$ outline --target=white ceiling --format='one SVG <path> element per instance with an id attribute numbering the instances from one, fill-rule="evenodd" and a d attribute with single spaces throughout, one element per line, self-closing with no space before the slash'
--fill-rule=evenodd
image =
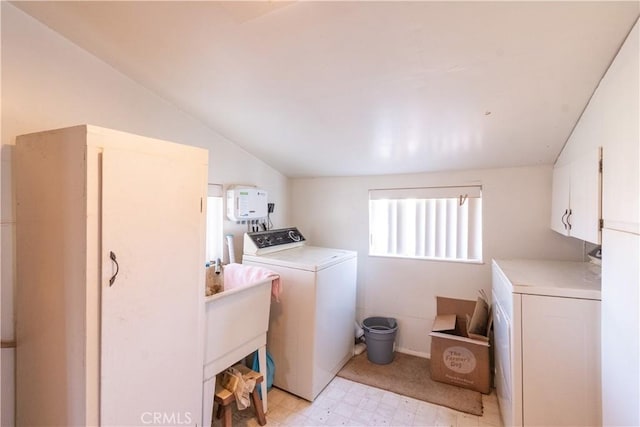
<path id="1" fill-rule="evenodd" d="M 178 106 L 290 177 L 382 174 L 543 164 L 553 163 L 592 93 L 639 14 L 640 2 L 399 2 L 211 2 L 15 2 L 17 6 L 146 87 Z"/>

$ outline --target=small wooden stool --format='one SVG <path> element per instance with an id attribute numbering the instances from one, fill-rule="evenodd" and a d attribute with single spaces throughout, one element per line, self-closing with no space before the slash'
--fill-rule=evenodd
<path id="1" fill-rule="evenodd" d="M 218 403 L 218 410 L 216 416 L 219 420 L 224 415 L 222 422 L 223 427 L 232 427 L 232 409 L 230 405 L 236 400 L 235 395 L 223 387 L 216 380 L 216 386 L 214 400 L 214 405 Z M 251 402 L 254 408 L 260 426 L 266 425 L 266 418 L 263 409 L 262 402 L 258 393 L 258 385 L 264 380 L 263 375 L 248 368 L 242 364 L 234 365 L 234 368 L 241 372 L 244 379 L 254 379 L 256 385 L 251 394 Z"/>

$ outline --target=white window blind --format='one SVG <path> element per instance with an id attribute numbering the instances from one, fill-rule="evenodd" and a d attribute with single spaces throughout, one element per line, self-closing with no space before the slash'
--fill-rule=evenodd
<path id="1" fill-rule="evenodd" d="M 222 186 L 217 184 L 208 184 L 207 210 L 206 231 L 206 262 L 214 261 L 218 258 L 223 259 L 223 207 Z"/>
<path id="2" fill-rule="evenodd" d="M 466 187 L 443 187 L 369 190 L 370 255 L 482 262 L 482 209 L 481 186 L 468 186 Z"/>

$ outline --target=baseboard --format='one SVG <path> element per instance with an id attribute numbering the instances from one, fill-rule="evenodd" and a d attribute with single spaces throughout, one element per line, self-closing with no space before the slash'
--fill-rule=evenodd
<path id="1" fill-rule="evenodd" d="M 430 359 L 430 353 L 421 352 L 408 349 L 401 347 L 397 347 L 396 346 L 395 351 L 406 354 L 412 355 L 418 357 Z"/>

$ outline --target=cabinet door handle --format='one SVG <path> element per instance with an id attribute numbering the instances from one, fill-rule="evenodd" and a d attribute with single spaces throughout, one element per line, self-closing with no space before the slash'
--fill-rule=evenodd
<path id="1" fill-rule="evenodd" d="M 572 214 L 572 210 L 570 209 L 569 208 L 567 219 L 568 229 L 571 230 L 572 226 L 569 220 L 570 220 L 570 218 Z"/>
<path id="2" fill-rule="evenodd" d="M 565 217 L 568 215 L 569 211 L 568 209 L 565 209 L 565 211 L 563 215 L 562 216 L 561 220 L 564 226 L 565 230 L 567 230 L 568 224 L 569 223 L 565 222 Z"/>
<path id="3" fill-rule="evenodd" d="M 116 256 L 114 252 L 112 251 L 110 251 L 110 259 L 115 263 L 116 267 L 116 271 L 110 279 L 109 282 L 109 286 L 111 287 L 115 281 L 117 274 L 118 276 L 119 270 L 119 265 L 116 259 Z"/>

